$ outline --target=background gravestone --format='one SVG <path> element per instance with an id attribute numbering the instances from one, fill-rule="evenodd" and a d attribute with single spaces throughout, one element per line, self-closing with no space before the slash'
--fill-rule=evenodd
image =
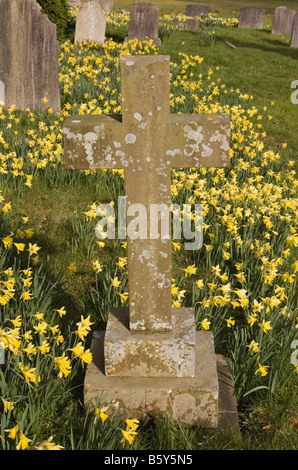
<path id="1" fill-rule="evenodd" d="M 97 0 L 97 1 L 103 10 L 104 12 L 109 13 L 112 11 L 113 7 L 113 0 Z M 83 6 L 84 2 L 81 0 L 67 0 L 67 3 L 72 7 L 79 7 Z"/>
<path id="2" fill-rule="evenodd" d="M 152 40 L 157 47 L 162 43 L 158 36 L 159 24 L 159 16 L 160 10 L 157 4 L 152 3 L 148 2 L 135 2 L 130 8 L 130 12 L 129 31 L 128 36 L 124 39 L 127 41 L 133 39 L 138 39 L 139 41 L 143 41 L 147 39 Z"/>
<path id="3" fill-rule="evenodd" d="M 185 13 L 186 16 L 194 17 L 198 16 L 200 17 L 203 15 L 208 15 L 208 13 L 211 13 L 211 8 L 207 5 L 193 5 L 191 4 L 186 6 Z"/>
<path id="4" fill-rule="evenodd" d="M 99 44 L 103 44 L 105 39 L 106 17 L 98 1 L 94 0 L 84 4 L 77 14 L 76 22 L 75 37 L 75 42 L 93 41 Z"/>
<path id="5" fill-rule="evenodd" d="M 68 6 L 74 7 L 81 6 L 81 0 L 67 0 L 67 3 L 70 5 Z"/>
<path id="6" fill-rule="evenodd" d="M 185 23 L 185 30 L 197 30 L 198 28 L 198 20 L 195 18 L 188 18 Z"/>
<path id="7" fill-rule="evenodd" d="M 0 74 L 1 94 L 6 107 L 14 105 L 17 110 L 36 109 L 40 107 L 52 108 L 54 112 L 60 112 L 60 97 L 57 42 L 56 25 L 50 22 L 47 15 L 41 13 L 41 6 L 34 0 L 0 0 Z M 46 104 L 42 102 L 44 97 L 48 100 Z"/>
<path id="8" fill-rule="evenodd" d="M 294 17 L 296 13 L 296 10 L 294 10 L 281 6 L 275 10 L 273 18 L 272 27 L 271 33 L 277 35 L 284 34 L 291 35 L 292 33 L 292 29 Z"/>
<path id="9" fill-rule="evenodd" d="M 107 13 L 110 13 L 112 11 L 113 7 L 113 0 L 97 0 L 101 6 L 103 11 Z"/>
<path id="10" fill-rule="evenodd" d="M 240 9 L 239 23 L 238 26 L 240 28 L 248 28 L 263 29 L 264 24 L 265 10 L 261 8 L 253 6 L 247 6 Z"/>
<path id="11" fill-rule="evenodd" d="M 292 30 L 291 43 L 291 47 L 298 47 L 298 12 L 297 12 L 294 17 Z"/>

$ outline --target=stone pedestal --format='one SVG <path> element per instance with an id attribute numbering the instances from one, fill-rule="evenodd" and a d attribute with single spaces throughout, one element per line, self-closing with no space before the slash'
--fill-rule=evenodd
<path id="1" fill-rule="evenodd" d="M 139 332 L 131 332 L 129 329 L 129 308 L 113 308 L 110 312 L 106 330 L 104 342 L 105 362 L 105 373 L 107 376 L 136 377 L 191 377 L 195 376 L 195 332 L 194 309 L 190 308 L 172 308 L 172 319 L 173 327 L 171 331 L 149 333 Z"/>
<path id="2" fill-rule="evenodd" d="M 195 372 L 193 377 L 164 376 L 141 376 L 148 373 L 147 364 L 143 375 L 140 364 L 136 374 L 130 369 L 131 376 L 122 376 L 118 367 L 118 375 L 111 376 L 106 374 L 105 361 L 105 344 L 113 344 L 112 338 L 116 330 L 94 332 L 91 349 L 93 356 L 93 362 L 87 367 L 84 386 L 84 393 L 85 405 L 95 404 L 99 400 L 102 405 L 115 400 L 114 404 L 119 412 L 123 412 L 127 416 L 140 419 L 153 414 L 161 414 L 184 426 L 202 426 L 208 428 L 215 428 L 237 423 L 237 413 L 235 400 L 233 396 L 233 386 L 228 365 L 224 358 L 220 358 L 215 354 L 213 336 L 212 332 L 206 331 L 195 332 Z M 141 334 L 132 333 L 129 340 L 130 334 L 127 330 L 125 317 L 127 309 L 113 309 L 113 327 L 121 320 L 116 336 L 124 338 L 128 341 L 134 341 L 133 336 Z M 123 370 L 129 369 L 129 355 L 133 356 L 133 350 L 127 346 L 128 355 L 123 362 Z M 144 333 L 144 350 L 150 341 L 148 335 Z M 114 356 L 117 356 L 117 346 L 114 342 Z M 111 358 L 113 355 L 110 350 L 107 357 Z M 152 362 L 157 361 L 157 357 L 152 357 Z M 174 309 L 186 311 L 191 309 Z M 156 341 L 156 333 L 154 333 L 154 341 Z M 146 353 L 144 362 L 147 363 Z"/>

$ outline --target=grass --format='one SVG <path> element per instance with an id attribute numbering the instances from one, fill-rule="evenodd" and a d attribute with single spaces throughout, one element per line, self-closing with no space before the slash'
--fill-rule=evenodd
<path id="1" fill-rule="evenodd" d="M 229 88 L 238 89 L 242 92 L 253 96 L 253 103 L 260 112 L 266 107 L 267 114 L 272 116 L 272 120 L 266 123 L 267 140 L 270 145 L 280 150 L 282 142 L 287 142 L 289 149 L 288 158 L 297 160 L 298 137 L 297 133 L 298 123 L 297 105 L 291 103 L 291 95 L 293 91 L 291 84 L 297 77 L 297 71 L 298 49 L 289 49 L 289 38 L 284 36 L 272 37 L 270 31 L 239 30 L 238 28 L 213 28 L 216 36 L 215 41 L 208 45 L 202 44 L 202 31 L 194 32 L 183 32 L 177 33 L 161 48 L 161 52 L 170 55 L 173 61 L 177 60 L 179 52 L 184 52 L 188 54 L 198 54 L 203 57 L 202 70 L 206 72 L 210 68 L 214 70 L 219 67 L 215 76 L 220 79 Z M 230 47 L 224 41 L 228 41 L 236 46 L 236 50 Z"/>
<path id="2" fill-rule="evenodd" d="M 266 13 L 272 15 L 275 9 L 281 5 L 280 0 L 253 0 L 248 3 L 244 0 L 228 0 L 212 1 L 205 2 L 211 7 L 212 12 L 220 12 L 221 15 L 225 14 L 234 15 L 239 13 L 241 7 L 244 7 L 248 5 L 261 7 L 261 8 L 265 9 Z M 184 13 L 185 11 L 185 6 L 189 4 L 203 4 L 205 3 L 200 1 L 178 0 L 157 0 L 153 3 L 157 3 L 162 11 Z M 114 0 L 113 5 L 114 10 L 117 11 L 123 9 L 129 10 L 131 4 L 131 0 Z M 282 2 L 282 5 L 292 9 L 296 9 L 298 3 L 294 0 L 287 0 Z"/>
<path id="3" fill-rule="evenodd" d="M 4 307 L 4 324 L 8 325 L 13 311 L 14 317 L 21 313 L 28 329 L 37 326 L 31 316 L 40 310 L 44 311 L 47 322 L 53 326 L 58 323 L 65 338 L 67 355 L 76 342 L 75 322 L 90 315 L 95 328 L 103 324 L 109 305 L 120 305 L 118 294 L 110 288 L 110 277 L 122 276 L 122 270 L 114 265 L 120 256 L 124 256 L 120 243 L 108 243 L 104 251 L 94 243 L 93 224 L 82 214 L 95 202 L 111 201 L 124 189 L 119 175 L 105 174 L 86 175 L 67 171 L 60 164 L 40 171 L 35 170 L 31 188 L 22 187 L 21 179 L 1 174 L 2 190 L 6 201 L 12 201 L 13 215 L 2 216 L 1 237 L 21 227 L 21 218 L 28 215 L 35 234 L 31 241 L 41 247 L 42 270 L 37 272 L 33 287 L 38 294 L 28 303 L 15 302 Z M 297 449 L 297 375 L 293 374 L 289 361 L 290 343 L 295 334 L 294 324 L 297 308 L 296 284 L 285 284 L 289 321 L 280 316 L 281 308 L 262 316 L 275 324 L 271 335 L 245 327 L 245 311 L 212 306 L 210 315 L 218 352 L 232 355 L 234 377 L 239 398 L 239 415 L 241 438 L 230 430 L 183 429 L 158 415 L 142 422 L 132 445 L 124 448 L 158 450 Z M 279 215 L 295 213 L 288 204 L 276 210 L 274 186 L 281 177 L 284 185 L 281 202 L 295 200 L 295 187 L 287 172 L 289 160 L 297 160 L 297 107 L 290 102 L 290 82 L 296 79 L 298 51 L 289 49 L 287 37 L 272 37 L 269 31 L 242 31 L 235 28 L 214 27 L 215 34 L 210 37 L 202 32 L 177 31 L 164 41 L 158 53 L 170 55 L 172 62 L 182 63 L 180 54 L 204 56 L 204 62 L 194 67 L 195 79 L 213 72 L 204 82 L 201 97 L 210 96 L 217 82 L 226 85 L 228 106 L 237 105 L 244 109 L 255 106 L 262 118 L 259 132 L 266 132 L 264 151 L 270 149 L 280 153 L 283 162 L 273 159 L 267 168 L 258 151 L 256 162 L 268 188 L 267 195 L 262 185 L 258 186 L 263 205 L 254 207 L 256 216 L 260 208 L 266 212 L 272 201 L 274 209 L 272 217 L 279 239 L 272 238 L 271 252 L 266 251 L 267 230 L 260 223 L 250 237 L 257 238 L 263 255 L 261 269 L 266 267 L 266 256 L 271 261 L 282 254 L 289 227 Z M 89 413 L 81 406 L 83 371 L 76 363 L 72 379 L 55 380 L 56 368 L 51 365 L 51 357 L 39 354 L 36 369 L 48 372 L 48 384 L 42 382 L 42 389 L 21 382 L 21 372 L 14 368 L 20 359 L 12 357 L 10 370 L 2 381 L 6 385 L 5 398 L 14 399 L 13 390 L 21 384 L 14 412 L 2 413 L 0 427 L 2 437 L 16 420 L 28 436 L 34 436 L 34 444 L 54 434 L 55 441 L 67 449 L 122 449 L 121 430 L 124 426 L 123 417 L 114 416 L 111 409 L 106 410 L 109 416 L 105 421 L 95 420 L 93 409 Z M 197 274 L 207 282 L 215 282 L 209 271 L 217 264 L 234 279 L 236 262 L 250 263 L 245 273 L 250 279 L 248 287 L 251 299 L 267 298 L 275 291 L 261 281 L 260 259 L 245 247 L 239 247 L 235 238 L 226 233 L 224 223 L 220 229 L 215 209 L 211 208 L 209 216 L 211 228 L 206 235 L 215 238 L 218 249 L 211 253 L 192 254 L 174 253 L 175 277 L 180 290 L 187 286 L 186 302 L 199 305 L 206 292 L 193 289 L 192 280 L 181 277 L 181 267 L 195 264 L 203 267 Z M 240 148 L 230 166 L 237 175 L 237 189 L 229 178 L 229 171 L 221 175 L 237 209 L 246 203 L 240 198 L 250 196 L 245 190 L 248 177 L 239 162 L 247 157 Z M 255 373 L 255 356 L 248 357 L 246 343 L 256 338 L 263 347 L 261 359 L 270 365 L 270 374 L 264 379 Z M 219 205 L 224 208 L 227 203 L 220 181 L 215 183 L 210 172 L 206 178 L 208 190 L 202 197 L 212 206 L 212 189 L 217 190 Z M 80 76 L 75 83 L 74 109 L 78 109 L 85 92 L 97 94 L 98 90 L 82 79 L 84 89 L 80 90 Z M 11 137 L 3 124 L 4 136 L 12 149 L 19 148 L 29 171 L 28 146 L 18 147 L 15 135 Z M 22 293 L 22 274 L 18 269 L 18 262 L 24 269 L 29 261 L 24 257 L 15 257 L 16 294 Z M 21 129 L 24 133 L 34 125 L 37 131 L 39 121 L 45 121 L 49 127 L 57 117 L 38 115 L 35 123 L 31 124 L 25 115 Z M 223 262 L 220 249 L 228 239 L 232 261 Z M 239 329 L 234 330 L 222 325 L 231 313 L 237 319 Z M 98 257 L 106 270 L 95 277 L 91 262 Z M 235 2 L 213 2 L 214 8 L 221 8 L 227 12 L 234 8 Z M 177 197 L 184 201 L 194 193 L 186 184 Z M 196 305 L 197 325 L 210 312 Z M 185 2 L 161 2 L 169 8 L 184 9 Z M 1 268 L 7 268 L 13 258 L 8 258 L 8 251 L 3 251 Z M 51 355 L 62 355 L 64 349 L 51 342 Z M 60 319 L 55 313 L 63 304 L 70 313 Z M 246 395 L 254 386 L 265 383 L 267 387 Z M 244 134 L 242 120 L 235 117 L 239 132 Z M 178 104 L 176 109 L 188 113 L 188 104 Z M 239 99 L 241 93 L 253 96 L 253 100 Z M 286 269 L 295 261 L 294 247 Z M 76 266 L 76 274 L 66 268 L 73 262 Z M 63 92 L 63 104 L 73 98 Z M 123 8 L 126 2 L 115 2 L 115 8 Z M 224 39 L 236 45 L 236 49 L 229 48 Z M 247 142 L 252 150 L 257 137 Z M 7 440 L 4 444 L 13 449 L 13 441 Z M 86 338 L 85 348 L 89 348 L 91 338 Z M 279 67 L 287 73 L 275 73 Z M 36 135 L 50 135 L 47 130 Z M 175 92 L 179 98 L 182 93 L 178 88 Z M 42 151 L 36 143 L 33 148 Z M 122 40 L 117 32 L 117 42 Z M 114 79 L 114 69 L 109 74 Z M 281 143 L 288 143 L 286 150 Z M 270 2 L 258 2 L 264 6 Z M 235 137 L 234 144 L 240 144 Z"/>

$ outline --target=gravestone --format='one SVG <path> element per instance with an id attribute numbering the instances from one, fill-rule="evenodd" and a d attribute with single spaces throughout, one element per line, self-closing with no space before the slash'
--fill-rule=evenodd
<path id="1" fill-rule="evenodd" d="M 60 113 L 60 98 L 56 25 L 50 22 L 46 14 L 42 14 L 40 5 L 34 0 L 0 0 L 0 82 L 1 94 L 6 107 L 13 105 L 19 110 L 25 110 L 29 108 L 34 111 L 38 108 L 52 108 L 54 112 Z M 46 96 L 47 103 L 42 102 Z"/>
<path id="2" fill-rule="evenodd" d="M 158 36 L 159 28 L 159 18 L 160 10 L 157 4 L 152 3 L 148 2 L 136 2 L 130 6 L 129 32 L 127 37 L 125 37 L 125 41 L 133 39 L 138 39 L 139 41 L 143 41 L 147 39 L 152 40 L 157 47 L 162 43 Z"/>
<path id="3" fill-rule="evenodd" d="M 113 0 L 96 0 L 99 4 L 104 12 L 109 13 L 112 11 L 113 7 Z M 67 3 L 72 7 L 81 7 L 87 2 L 84 2 L 81 0 L 67 0 Z"/>
<path id="4" fill-rule="evenodd" d="M 297 12 L 294 17 L 292 30 L 291 41 L 291 47 L 298 47 L 298 12 Z"/>
<path id="5" fill-rule="evenodd" d="M 113 8 L 113 0 L 97 0 L 101 6 L 102 10 L 107 13 L 111 13 L 111 12 Z"/>
<path id="6" fill-rule="evenodd" d="M 84 4 L 77 14 L 76 20 L 75 37 L 75 41 L 79 43 L 85 41 L 92 41 L 99 44 L 103 44 L 105 39 L 106 17 L 100 5 L 97 0 L 93 0 Z"/>
<path id="7" fill-rule="evenodd" d="M 265 10 L 261 8 L 253 6 L 248 6 L 240 8 L 240 13 L 238 27 L 241 28 L 246 28 L 263 29 L 264 24 Z"/>
<path id="8" fill-rule="evenodd" d="M 80 7 L 82 2 L 80 1 L 82 0 L 67 0 L 67 4 L 68 3 L 70 7 Z"/>
<path id="9" fill-rule="evenodd" d="M 219 382 L 213 336 L 211 331 L 195 332 L 195 316 L 193 308 L 173 308 L 171 292 L 171 237 L 152 236 L 150 224 L 150 239 L 145 236 L 127 238 L 127 249 L 129 292 L 129 308 L 112 308 L 109 313 L 106 331 L 94 332 L 92 343 L 93 362 L 88 366 L 84 385 L 85 403 L 94 403 L 100 394 L 105 401 L 115 400 L 118 410 L 140 417 L 150 413 L 162 413 L 185 425 L 203 425 L 217 428 L 219 421 Z M 124 168 L 124 176 L 127 211 L 127 232 L 133 216 L 129 211 L 135 204 L 143 206 L 148 214 L 152 204 L 171 207 L 171 169 L 186 167 L 228 167 L 229 161 L 230 122 L 228 114 L 170 114 L 170 61 L 168 56 L 140 56 L 121 57 L 120 63 L 122 98 L 122 115 L 105 115 L 69 116 L 64 123 L 64 151 L 66 167 L 72 169 Z"/>
<path id="10" fill-rule="evenodd" d="M 211 8 L 207 5 L 198 5 L 190 4 L 186 6 L 185 11 L 185 15 L 191 17 L 200 17 L 204 15 L 206 16 L 207 15 L 210 13 L 211 13 Z"/>
<path id="11" fill-rule="evenodd" d="M 185 24 L 185 30 L 197 30 L 198 28 L 198 20 L 195 18 L 187 18 Z"/>
<path id="12" fill-rule="evenodd" d="M 292 34 L 292 30 L 294 17 L 296 13 L 296 10 L 290 9 L 286 7 L 282 6 L 276 8 L 274 13 L 271 32 L 272 34 L 277 35 L 285 34 L 290 35 Z"/>

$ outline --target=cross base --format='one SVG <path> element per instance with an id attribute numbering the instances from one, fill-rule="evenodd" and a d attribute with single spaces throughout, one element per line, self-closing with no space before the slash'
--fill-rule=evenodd
<path id="1" fill-rule="evenodd" d="M 238 417 L 233 385 L 229 365 L 226 359 L 221 356 L 215 355 L 213 336 L 212 332 L 200 331 L 195 333 L 196 368 L 194 377 L 158 377 L 154 378 L 146 377 L 107 377 L 104 372 L 104 331 L 94 332 L 91 349 L 93 356 L 93 362 L 87 367 L 84 386 L 84 399 L 86 407 L 92 405 L 102 406 L 110 402 L 120 412 L 131 418 L 137 418 L 141 419 L 149 415 L 161 414 L 186 427 L 193 426 L 201 426 L 207 428 L 218 428 L 231 426 L 238 431 Z"/>
<path id="2" fill-rule="evenodd" d="M 110 310 L 104 339 L 105 375 L 110 376 L 135 377 L 193 377 L 195 373 L 195 313 L 193 308 L 172 308 L 172 330 L 161 332 L 129 331 L 129 308 L 118 307 Z"/>

